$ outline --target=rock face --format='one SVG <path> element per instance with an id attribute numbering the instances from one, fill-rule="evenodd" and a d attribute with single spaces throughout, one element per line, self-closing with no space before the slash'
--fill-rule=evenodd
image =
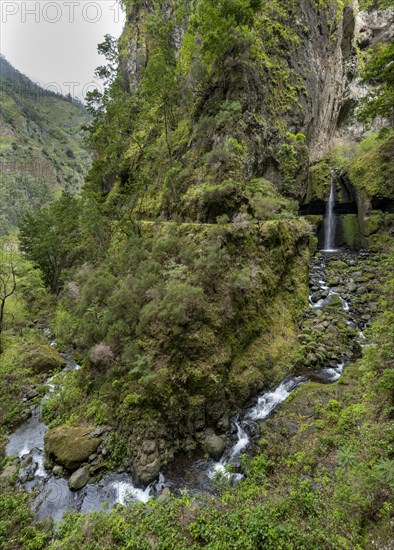
<path id="1" fill-rule="evenodd" d="M 219 460 L 223 453 L 225 448 L 225 444 L 222 438 L 221 438 L 214 433 L 209 433 L 204 442 L 204 449 L 210 456 L 212 458 L 215 460 Z"/>
<path id="2" fill-rule="evenodd" d="M 156 442 L 153 440 L 148 440 L 143 442 L 133 463 L 133 472 L 140 482 L 147 484 L 156 478 L 160 471 L 161 463 L 159 451 Z"/>
<path id="3" fill-rule="evenodd" d="M 75 471 L 70 478 L 68 482 L 68 487 L 69 485 L 70 490 L 76 491 L 82 489 L 87 483 L 90 477 L 90 475 L 89 471 L 87 467 L 82 467 Z"/>
<path id="4" fill-rule="evenodd" d="M 97 449 L 100 443 L 100 438 L 96 437 L 92 437 L 92 430 L 89 428 L 76 427 L 72 428 L 59 427 L 48 431 L 45 435 L 45 452 L 49 457 L 69 470 L 74 470 L 89 459 L 89 456 L 93 454 Z"/>

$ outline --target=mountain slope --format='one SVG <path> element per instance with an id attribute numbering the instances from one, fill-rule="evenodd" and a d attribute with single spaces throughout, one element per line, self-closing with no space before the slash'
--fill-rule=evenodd
<path id="1" fill-rule="evenodd" d="M 43 89 L 13 68 L 4 57 L 0 57 L 1 102 L 0 113 L 0 169 L 1 173 L 0 188 L 0 234 L 4 234 L 17 225 L 24 213 L 34 210 L 52 200 L 63 189 L 74 191 L 80 188 L 90 163 L 90 154 L 83 142 L 84 132 L 82 128 L 88 121 L 87 113 L 82 105 Z"/>

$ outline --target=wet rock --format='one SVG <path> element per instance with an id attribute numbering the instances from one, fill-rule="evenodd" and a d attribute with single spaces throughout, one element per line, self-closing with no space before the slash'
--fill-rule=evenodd
<path id="1" fill-rule="evenodd" d="M 89 458 L 97 449 L 100 443 L 100 439 L 91 436 L 91 429 L 87 428 L 77 427 L 65 428 L 67 427 L 59 427 L 48 431 L 45 435 L 44 441 L 46 454 L 52 459 L 69 470 L 74 470 L 89 459 Z"/>
<path id="2" fill-rule="evenodd" d="M 33 399 L 39 395 L 38 391 L 34 388 L 30 388 L 26 393 L 26 398 L 29 400 Z"/>
<path id="3" fill-rule="evenodd" d="M 354 281 L 353 279 L 350 279 L 346 287 L 349 292 L 355 292 L 357 288 L 357 286 Z"/>
<path id="4" fill-rule="evenodd" d="M 333 295 L 330 295 L 326 302 L 325 307 L 332 308 L 338 308 L 338 307 L 342 308 L 342 302 L 340 296 L 336 294 L 331 294 Z"/>
<path id="5" fill-rule="evenodd" d="M 208 453 L 210 457 L 216 460 L 220 459 L 223 453 L 225 448 L 225 444 L 222 438 L 211 432 L 205 439 L 204 444 L 204 450 Z"/>
<path id="6" fill-rule="evenodd" d="M 82 489 L 88 482 L 90 478 L 90 473 L 88 467 L 82 467 L 75 471 L 70 478 L 68 482 L 68 487 L 69 485 L 70 490 L 75 491 Z"/>
<path id="7" fill-rule="evenodd" d="M 29 455 L 25 458 L 24 458 L 21 464 L 22 467 L 24 468 L 32 464 L 33 458 L 31 455 Z"/>

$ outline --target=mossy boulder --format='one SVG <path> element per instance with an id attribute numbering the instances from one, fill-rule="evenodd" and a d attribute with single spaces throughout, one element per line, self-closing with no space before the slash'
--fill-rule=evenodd
<path id="1" fill-rule="evenodd" d="M 93 437 L 91 428 L 81 427 L 58 427 L 48 431 L 45 435 L 45 452 L 48 457 L 67 469 L 72 471 L 76 469 L 82 464 L 88 460 L 90 456 L 96 451 L 101 441 L 99 437 Z"/>
<path id="2" fill-rule="evenodd" d="M 22 353 L 21 364 L 26 368 L 30 369 L 34 374 L 38 374 L 50 372 L 58 370 L 64 367 L 66 363 L 65 359 L 54 349 L 48 345 L 40 344 L 36 344 L 24 349 Z"/>

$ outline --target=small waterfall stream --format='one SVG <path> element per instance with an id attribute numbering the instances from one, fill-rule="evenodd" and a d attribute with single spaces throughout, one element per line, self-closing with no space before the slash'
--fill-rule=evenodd
<path id="1" fill-rule="evenodd" d="M 335 174 L 333 170 L 331 170 L 331 181 L 329 198 L 327 203 L 326 212 L 324 220 L 324 251 L 329 252 L 335 252 L 335 237 L 336 219 L 334 211 L 335 199 Z"/>

